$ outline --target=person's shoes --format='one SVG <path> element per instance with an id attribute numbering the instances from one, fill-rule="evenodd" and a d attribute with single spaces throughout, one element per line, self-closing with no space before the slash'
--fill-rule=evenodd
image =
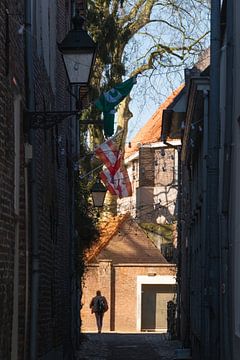
<path id="1" fill-rule="evenodd" d="M 101 330 L 98 330 L 98 333 L 101 333 Z"/>

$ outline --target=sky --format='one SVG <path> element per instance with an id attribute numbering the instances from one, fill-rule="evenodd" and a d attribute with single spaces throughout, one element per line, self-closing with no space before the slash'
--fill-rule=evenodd
<path id="1" fill-rule="evenodd" d="M 133 88 L 130 94 L 132 100 L 130 104 L 130 110 L 134 116 L 129 120 L 128 130 L 127 143 L 131 141 L 137 133 L 145 124 L 149 120 L 159 107 L 165 100 L 184 80 L 184 70 L 178 72 L 178 74 L 168 81 L 167 81 L 165 76 L 160 74 L 156 76 L 155 80 L 152 79 L 152 84 L 150 84 L 146 77 L 139 76 L 137 79 L 137 84 Z M 162 83 L 160 85 L 161 91 L 157 91 L 156 87 L 154 82 Z M 144 91 L 142 95 L 139 93 L 139 89 L 142 89 L 146 87 L 146 91 Z M 148 82 L 150 87 L 152 87 L 151 91 L 148 87 Z M 117 124 L 117 117 L 115 121 Z"/>
<path id="2" fill-rule="evenodd" d="M 199 7 L 191 8 L 198 3 L 191 0 L 184 5 L 189 12 L 187 16 L 180 15 L 165 7 L 163 8 L 156 6 L 151 18 L 153 22 L 149 24 L 137 34 L 134 37 L 125 48 L 125 67 L 127 71 L 128 78 L 134 70 L 145 63 L 149 54 L 149 49 L 156 49 L 157 44 L 166 44 L 166 46 L 180 46 L 182 40 L 181 31 L 175 31 L 175 27 L 184 29 L 185 35 L 189 37 L 189 42 L 184 43 L 186 46 L 206 31 L 209 24 L 209 12 L 205 9 L 199 12 Z M 130 109 L 134 116 L 129 121 L 127 142 L 131 140 L 141 128 L 151 117 L 165 100 L 180 84 L 184 82 L 184 68 L 192 68 L 198 57 L 196 54 L 189 55 L 186 53 L 183 61 L 179 60 L 179 57 L 170 55 L 165 51 L 161 58 L 153 64 L 154 69 L 142 74 L 137 77 L 137 83 L 133 88 L 130 94 L 132 100 L 130 104 Z M 208 38 L 204 38 L 202 47 L 207 48 L 209 44 Z M 169 32 L 169 26 L 164 23 L 164 21 L 173 23 L 173 29 Z M 200 53 L 201 47 L 196 45 L 195 49 Z"/>
<path id="3" fill-rule="evenodd" d="M 133 98 L 130 105 L 130 109 L 133 115 L 129 122 L 129 125 L 127 141 L 130 141 L 152 116 L 156 112 L 159 107 L 164 101 L 172 92 L 176 88 L 180 85 L 183 80 L 183 73 L 182 75 L 182 80 L 178 79 L 172 84 L 166 84 L 164 91 L 164 94 L 156 94 L 156 98 L 154 99 L 150 96 L 146 95 L 145 99 L 139 98 L 134 97 L 134 89 L 133 92 Z M 141 86 L 141 80 L 139 80 L 136 86 Z"/>

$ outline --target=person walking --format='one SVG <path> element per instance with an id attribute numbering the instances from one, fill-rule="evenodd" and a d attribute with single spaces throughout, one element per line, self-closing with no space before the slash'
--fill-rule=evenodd
<path id="1" fill-rule="evenodd" d="M 98 333 L 101 333 L 102 329 L 104 312 L 105 313 L 108 309 L 108 305 L 107 301 L 105 297 L 101 295 L 101 291 L 99 290 L 96 291 L 96 296 L 91 299 L 90 306 L 91 312 L 95 314 L 97 327 L 98 329 Z"/>

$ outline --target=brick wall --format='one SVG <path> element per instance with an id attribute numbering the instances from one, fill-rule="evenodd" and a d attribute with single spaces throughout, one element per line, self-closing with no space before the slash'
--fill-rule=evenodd
<path id="1" fill-rule="evenodd" d="M 138 173 L 139 181 L 139 187 L 144 186 L 166 186 L 175 185 L 174 180 L 175 172 L 176 172 L 175 168 L 176 164 L 175 165 L 176 158 L 174 149 L 164 148 L 165 147 L 159 148 L 143 147 L 139 149 L 139 175 Z"/>
<path id="2" fill-rule="evenodd" d="M 39 357 L 45 359 L 56 356 L 68 358 L 72 347 L 71 336 L 71 256 L 70 258 L 72 236 L 71 229 L 72 203 L 72 187 L 71 154 L 74 134 L 72 130 L 73 126 L 71 119 L 67 119 L 51 129 L 47 130 L 36 130 L 36 143 L 35 141 L 38 187 L 38 209 L 40 260 L 40 275 L 38 325 L 39 333 L 38 341 Z M 70 97 L 66 90 L 68 85 L 63 63 L 60 53 L 56 49 L 56 56 L 51 58 L 50 67 L 50 74 L 43 57 L 38 57 L 39 50 L 36 46 L 40 44 L 35 43 L 34 71 L 35 101 L 40 112 L 45 108 L 58 111 L 70 110 Z M 50 38 L 50 50 L 56 47 L 56 43 L 62 41 L 70 27 L 70 2 L 59 0 L 53 8 L 50 0 L 49 5 L 50 17 L 56 16 L 56 38 Z"/>
<path id="3" fill-rule="evenodd" d="M 176 275 L 176 270 L 175 266 L 151 265 L 122 265 L 112 266 L 111 271 L 110 270 L 110 266 L 111 262 L 107 260 L 101 263 L 90 265 L 87 267 L 84 279 L 83 290 L 83 296 L 82 300 L 83 306 L 81 311 L 82 321 L 82 331 L 96 331 L 96 327 L 95 316 L 90 312 L 89 305 L 92 297 L 95 296 L 96 290 L 101 290 L 103 295 L 105 295 L 109 304 L 109 310 L 104 316 L 104 320 L 103 331 L 107 331 L 112 330 L 129 332 L 137 330 L 137 276 L 144 275 L 148 275 L 149 272 L 153 272 L 157 275 Z M 111 295 L 109 295 L 109 281 L 111 284 Z"/>
<path id="4" fill-rule="evenodd" d="M 7 2 L 0 2 L 0 21 L 1 25 L 0 30 L 0 285 L 0 358 L 7 360 L 11 358 L 12 327 L 13 311 L 13 291 L 14 271 L 15 241 L 15 227 L 18 222 L 20 231 L 19 240 L 19 246 L 17 250 L 19 258 L 19 268 L 18 275 L 19 281 L 18 306 L 18 328 L 19 358 L 22 358 L 24 343 L 24 320 L 25 298 L 25 270 L 26 256 L 25 233 L 25 206 L 24 183 L 24 159 L 23 136 L 23 129 L 22 118 L 18 119 L 20 123 L 21 140 L 20 153 L 20 210 L 18 218 L 14 213 L 14 112 L 13 105 L 15 97 L 20 95 L 23 105 L 25 101 L 24 76 L 24 51 L 23 36 L 18 31 L 22 22 L 23 6 L 23 1 L 17 1 L 10 0 Z M 7 9 L 9 14 L 7 17 Z"/>
<path id="5" fill-rule="evenodd" d="M 154 184 L 154 149 L 150 147 L 146 148 L 147 147 L 141 147 L 139 150 L 139 187 L 144 186 L 153 186 Z"/>
<path id="6" fill-rule="evenodd" d="M 176 150 L 167 148 L 141 147 L 139 150 L 139 170 L 137 175 L 139 180 L 139 185 L 136 191 L 136 213 L 138 218 L 142 221 L 147 222 L 170 223 L 175 220 L 175 208 L 177 195 L 176 180 L 176 176 L 177 170 L 176 165 L 177 163 Z M 129 202 L 128 198 L 125 202 L 125 208 L 127 200 Z"/>
<path id="7" fill-rule="evenodd" d="M 0 335 L 0 359 L 11 360 L 11 353 L 13 318 L 14 263 L 17 252 L 19 263 L 15 272 L 18 276 L 17 298 L 15 302 L 18 314 L 16 325 L 16 347 L 15 357 L 20 360 L 24 358 L 24 352 L 29 348 L 31 297 L 31 251 L 32 243 L 31 232 L 28 240 L 26 229 L 26 205 L 30 206 L 28 216 L 31 221 L 31 180 L 30 173 L 25 177 L 26 166 L 24 159 L 24 144 L 29 140 L 28 133 L 23 133 L 23 109 L 20 120 L 20 191 L 19 198 L 20 210 L 19 217 L 14 215 L 14 98 L 21 96 L 22 109 L 26 108 L 25 89 L 25 81 L 27 77 L 25 73 L 24 42 L 24 34 L 18 32 L 24 21 L 24 0 L 0 2 L 0 171 Z M 71 157 L 77 143 L 76 120 L 69 120 L 49 130 L 36 130 L 33 146 L 37 169 L 37 215 L 39 226 L 40 283 L 39 288 L 38 326 L 39 358 L 46 359 L 58 355 L 58 359 L 69 358 L 69 350 L 72 345 L 71 332 L 71 249 L 72 243 L 73 178 Z M 70 27 L 71 1 L 59 0 L 55 3 L 50 0 L 47 6 L 46 1 L 40 11 L 36 10 L 37 16 L 33 18 L 33 28 L 28 27 L 27 31 L 32 31 L 33 49 L 34 102 L 36 110 L 70 110 L 70 98 L 66 90 L 67 82 L 64 66 L 56 44 L 63 39 Z M 52 19 L 48 34 L 46 29 L 39 23 L 45 19 Z M 15 248 L 16 223 L 19 227 L 19 245 L 16 253 Z M 28 179 L 28 189 L 29 203 L 26 204 L 25 189 Z M 37 24 L 39 25 L 44 34 L 37 33 Z M 50 36 L 48 50 L 45 34 Z M 5 3 L 10 11 L 7 18 Z M 29 264 L 29 273 L 25 272 Z M 25 297 L 29 289 L 28 299 Z"/>
<path id="8" fill-rule="evenodd" d="M 86 0 L 76 0 L 76 6 L 79 10 L 81 16 L 84 16 L 86 11 Z"/>

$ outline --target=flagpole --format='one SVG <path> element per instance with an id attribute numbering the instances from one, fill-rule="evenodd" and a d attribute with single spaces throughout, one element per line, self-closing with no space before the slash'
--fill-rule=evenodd
<path id="1" fill-rule="evenodd" d="M 80 179 L 83 179 L 94 172 L 98 169 L 102 167 L 103 165 L 102 164 L 98 166 L 90 171 L 84 175 L 83 176 L 79 176 Z"/>
<path id="2" fill-rule="evenodd" d="M 106 143 L 110 140 L 112 140 L 121 133 L 123 132 L 123 129 L 120 130 L 114 135 L 106 140 L 95 148 L 94 151 L 100 146 Z"/>

